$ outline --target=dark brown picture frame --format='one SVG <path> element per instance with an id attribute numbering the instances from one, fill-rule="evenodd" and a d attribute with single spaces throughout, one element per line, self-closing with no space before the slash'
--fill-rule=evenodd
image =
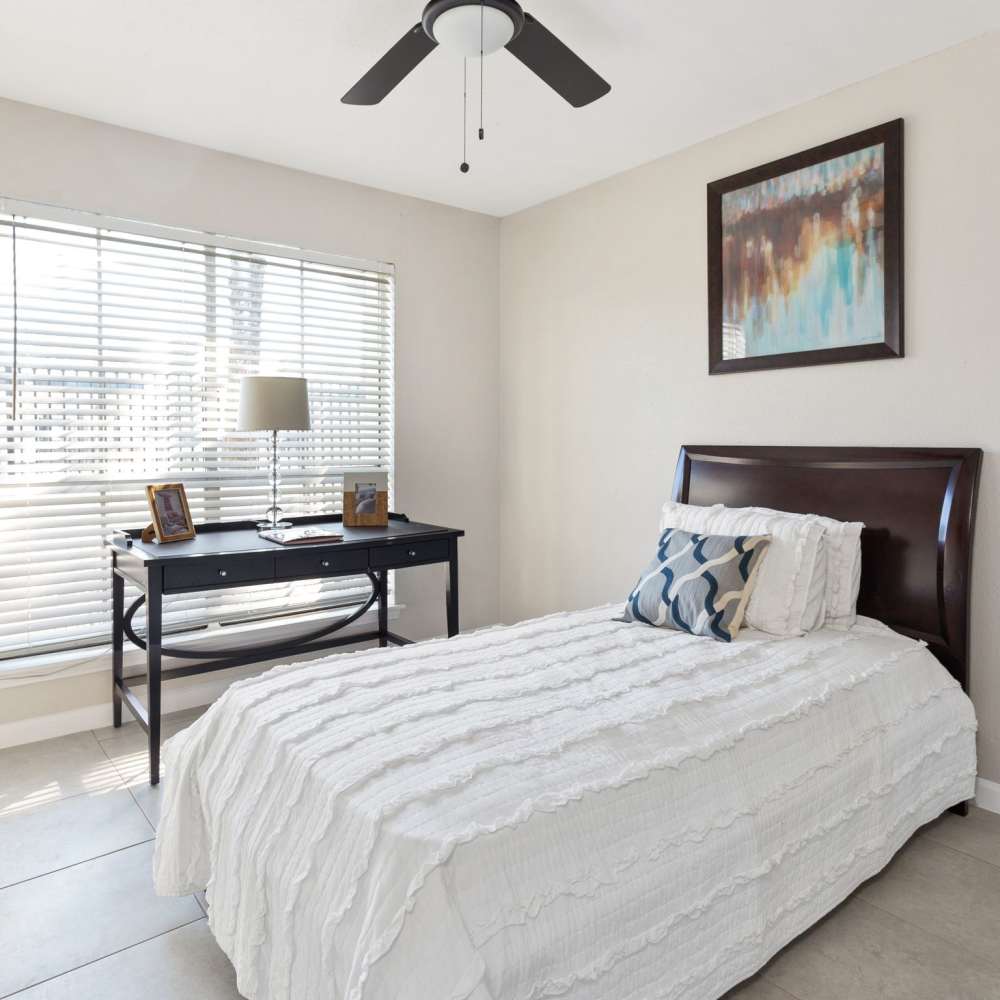
<path id="1" fill-rule="evenodd" d="M 709 373 L 714 374 L 797 367 L 888 358 L 904 357 L 903 286 L 903 119 L 888 122 L 710 183 L 707 188 L 708 302 L 709 326 Z M 722 195 L 736 190 L 875 145 L 884 145 L 885 214 L 883 227 L 884 262 L 885 335 L 883 342 L 735 359 L 723 359 L 723 296 Z"/>

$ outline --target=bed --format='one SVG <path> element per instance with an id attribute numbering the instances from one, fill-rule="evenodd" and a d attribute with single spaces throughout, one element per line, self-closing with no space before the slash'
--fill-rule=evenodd
<path id="1" fill-rule="evenodd" d="M 154 864 L 157 891 L 177 895 L 207 886 L 211 930 L 236 969 L 240 992 L 254 1000 L 350 1000 L 718 998 L 882 868 L 919 826 L 972 797 L 976 770 L 974 713 L 967 697 L 969 568 L 979 453 L 974 450 L 684 448 L 678 463 L 674 498 L 695 504 L 757 505 L 866 521 L 859 624 L 848 630 L 822 629 L 788 641 L 745 630 L 732 645 L 617 621 L 622 602 L 394 650 L 370 650 L 281 668 L 235 685 L 194 725 L 166 744 L 168 770 Z"/>

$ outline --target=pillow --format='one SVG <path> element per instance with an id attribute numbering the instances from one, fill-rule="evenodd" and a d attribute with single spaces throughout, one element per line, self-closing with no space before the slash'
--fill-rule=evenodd
<path id="1" fill-rule="evenodd" d="M 782 513 L 763 508 L 727 508 L 720 504 L 708 508 L 669 501 L 664 505 L 660 530 L 668 526 L 708 534 L 741 535 L 768 535 L 771 543 L 746 609 L 746 624 L 775 636 L 797 636 L 821 626 L 824 620 L 826 584 L 826 556 L 823 544 L 824 529 L 815 516 Z"/>
<path id="2" fill-rule="evenodd" d="M 843 522 L 822 516 L 815 516 L 824 529 L 824 543 L 827 555 L 825 626 L 849 630 L 855 623 L 857 618 L 856 609 L 861 577 L 861 533 L 865 526 L 862 522 Z"/>
<path id="3" fill-rule="evenodd" d="M 730 642 L 739 630 L 763 555 L 770 541 L 766 536 L 729 536 L 705 535 L 667 528 L 660 537 L 655 558 L 647 567 L 629 596 L 624 613 L 624 620 L 685 631 L 695 635 L 708 636 L 720 641 Z"/>

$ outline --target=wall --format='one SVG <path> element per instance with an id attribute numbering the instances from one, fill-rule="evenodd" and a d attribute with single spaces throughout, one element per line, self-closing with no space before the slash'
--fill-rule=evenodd
<path id="1" fill-rule="evenodd" d="M 473 628 L 497 621 L 498 454 L 497 293 L 499 222 L 494 218 L 270 165 L 18 103 L 0 100 L 0 196 L 36 201 L 127 218 L 394 262 L 397 266 L 396 421 L 396 507 L 415 518 L 462 527 L 468 532 L 460 544 L 463 628 Z M 101 672 L 0 689 L 0 746 L 6 725 L 11 742 L 86 727 L 97 711 L 110 717 L 108 673 Z M 406 607 L 397 629 L 416 638 L 444 633 L 443 568 L 429 567 L 398 574 L 399 596 Z M 164 696 L 167 708 L 203 701 L 214 690 L 200 679 L 167 684 Z M 33 719 L 53 714 L 44 725 L 33 726 Z"/>
<path id="2" fill-rule="evenodd" d="M 981 775 L 1000 781 L 1000 534 L 997 291 L 1000 230 L 1000 139 L 995 104 L 1000 88 L 1000 34 L 992 34 L 827 96 L 503 220 L 501 236 L 501 613 L 504 620 L 622 599 L 651 551 L 660 503 L 669 495 L 677 449 L 683 442 L 752 444 L 979 445 L 987 451 L 980 496 L 974 571 L 972 688 L 980 721 Z M 905 118 L 906 359 L 711 377 L 707 376 L 706 182 L 899 116 Z"/>
<path id="3" fill-rule="evenodd" d="M 680 443 L 686 441 L 743 443 L 972 444 L 986 448 L 975 559 L 973 694 L 980 717 L 982 772 L 1000 781 L 1000 617 L 990 612 L 1000 598 L 1000 481 L 995 278 L 1000 211 L 1000 139 L 991 100 L 1000 88 L 1000 36 L 992 34 L 749 126 L 502 221 L 212 151 L 0 99 L 0 195 L 338 253 L 392 260 L 398 265 L 397 358 L 397 507 L 414 516 L 462 525 L 462 623 L 465 628 L 621 598 L 646 557 Z M 906 360 L 708 378 L 706 374 L 705 182 L 898 115 L 906 118 Z M 109 711 L 107 670 L 0 689 L 0 744 L 84 727 Z M 435 567 L 400 575 L 401 630 L 421 637 L 442 632 L 441 573 Z M 168 709 L 211 697 L 214 681 L 203 678 L 166 685 Z"/>

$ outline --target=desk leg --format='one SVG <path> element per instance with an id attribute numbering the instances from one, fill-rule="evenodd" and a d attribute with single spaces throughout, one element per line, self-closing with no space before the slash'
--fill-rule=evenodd
<path id="1" fill-rule="evenodd" d="M 378 570 L 375 575 L 378 582 L 378 623 L 379 643 L 380 647 L 388 647 L 388 597 L 387 590 L 388 570 Z"/>
<path id="2" fill-rule="evenodd" d="M 162 597 L 162 569 L 154 565 L 148 572 L 146 598 L 147 635 L 146 634 L 148 738 L 149 745 L 150 785 L 159 784 L 161 692 Z"/>
<path id="3" fill-rule="evenodd" d="M 123 624 L 124 616 L 124 580 L 114 570 L 112 565 L 112 652 L 113 724 L 117 729 L 122 723 L 122 699 L 119 685 L 123 679 L 123 658 L 124 636 Z"/>
<path id="4" fill-rule="evenodd" d="M 453 637 L 459 633 L 459 589 L 458 566 L 458 538 L 452 537 L 449 542 L 449 556 L 448 579 L 446 591 L 447 626 L 448 636 Z"/>

